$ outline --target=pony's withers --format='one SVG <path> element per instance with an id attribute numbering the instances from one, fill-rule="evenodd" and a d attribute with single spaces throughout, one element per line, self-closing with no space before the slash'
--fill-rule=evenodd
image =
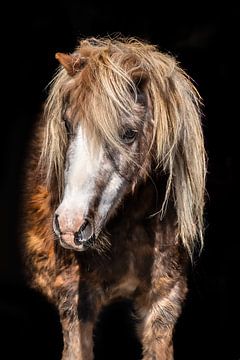
<path id="1" fill-rule="evenodd" d="M 138 334 L 142 342 L 144 359 L 173 359 L 172 331 L 179 315 L 186 291 L 186 262 L 198 238 L 202 243 L 202 219 L 204 200 L 205 172 L 205 157 L 199 107 L 199 95 L 188 77 L 171 56 L 159 52 L 156 47 L 133 39 L 88 39 L 82 41 L 73 54 L 55 54 L 61 66 L 52 83 L 44 114 L 36 130 L 36 135 L 31 151 L 32 155 L 27 182 L 26 202 L 27 206 L 26 249 L 33 272 L 32 284 L 43 290 L 58 306 L 64 334 L 63 359 L 93 359 L 92 333 L 98 314 L 103 306 L 120 297 L 132 298 L 138 320 Z"/>

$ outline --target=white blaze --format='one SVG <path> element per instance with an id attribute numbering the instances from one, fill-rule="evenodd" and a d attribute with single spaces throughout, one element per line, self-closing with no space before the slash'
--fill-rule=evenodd
<path id="1" fill-rule="evenodd" d="M 87 211 L 90 198 L 93 194 L 95 185 L 95 179 L 98 174 L 103 154 L 102 148 L 99 148 L 97 152 L 90 148 L 90 145 L 81 127 L 79 126 L 76 137 L 70 146 L 68 153 L 68 160 L 69 166 L 65 174 L 65 188 L 63 200 L 59 208 L 65 208 L 72 210 L 80 211 L 84 215 Z"/>
<path id="2" fill-rule="evenodd" d="M 88 210 L 96 196 L 100 202 L 96 205 L 94 217 L 97 232 L 101 231 L 101 228 L 114 206 L 124 180 L 120 174 L 116 171 L 114 166 L 109 158 L 104 155 L 103 146 L 96 149 L 92 150 L 83 130 L 79 125 L 76 136 L 69 148 L 68 153 L 68 168 L 65 172 L 65 189 L 62 202 L 57 210 L 57 214 L 65 214 L 65 220 L 69 228 L 74 227 L 74 219 L 83 218 L 88 217 Z M 101 189 L 96 186 L 96 181 L 102 181 Z M 102 194 L 97 192 L 102 190 Z"/>

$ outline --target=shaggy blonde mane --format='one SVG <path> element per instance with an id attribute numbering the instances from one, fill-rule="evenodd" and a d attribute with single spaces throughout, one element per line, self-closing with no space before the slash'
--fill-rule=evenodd
<path id="1" fill-rule="evenodd" d="M 57 178 L 58 184 L 62 186 L 64 163 L 67 144 L 67 136 L 62 117 L 64 98 L 68 101 L 74 121 L 82 120 L 91 135 L 92 143 L 96 145 L 103 138 L 128 156 L 122 146 L 118 137 L 121 117 L 123 114 L 134 118 L 134 98 L 132 94 L 137 94 L 136 81 L 142 78 L 147 79 L 145 90 L 149 95 L 151 102 L 154 128 L 153 129 L 152 142 L 148 147 L 156 150 L 155 156 L 159 165 L 168 176 L 167 191 L 161 213 L 162 217 L 169 198 L 174 200 L 177 215 L 178 233 L 184 245 L 191 254 L 196 238 L 202 242 L 203 216 L 205 177 L 205 155 L 199 108 L 200 98 L 198 93 L 187 75 L 178 65 L 173 57 L 158 51 L 157 47 L 134 39 L 91 39 L 83 40 L 72 55 L 76 62 L 76 73 L 72 78 L 62 66 L 52 81 L 48 99 L 45 108 L 45 134 L 40 163 L 46 170 L 46 181 L 49 185 L 53 177 Z M 80 60 L 85 64 L 80 68 Z"/>

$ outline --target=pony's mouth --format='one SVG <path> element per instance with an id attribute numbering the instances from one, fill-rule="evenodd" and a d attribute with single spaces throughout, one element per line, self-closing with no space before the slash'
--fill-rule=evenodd
<path id="1" fill-rule="evenodd" d="M 89 238 L 85 240 L 77 240 L 76 242 L 74 235 L 70 234 L 63 234 L 59 237 L 60 245 L 63 247 L 67 249 L 69 249 L 77 251 L 85 251 L 89 249 L 90 248 L 94 247 L 95 241 L 95 234 L 91 234 L 93 235 Z"/>

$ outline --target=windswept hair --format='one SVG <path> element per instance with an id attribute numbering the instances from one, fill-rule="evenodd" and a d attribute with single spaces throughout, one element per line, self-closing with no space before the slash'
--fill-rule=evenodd
<path id="1" fill-rule="evenodd" d="M 156 157 L 158 165 L 168 175 L 168 179 L 165 199 L 162 208 L 162 214 L 170 197 L 174 200 L 177 215 L 178 235 L 187 249 L 191 254 L 196 237 L 202 242 L 203 216 L 206 163 L 200 116 L 200 97 L 196 89 L 187 75 L 178 65 L 175 59 L 170 55 L 161 53 L 155 46 L 133 39 L 112 39 L 89 39 L 83 40 L 72 55 L 74 76 L 70 76 L 65 68 L 61 67 L 52 82 L 48 99 L 45 108 L 45 132 L 40 163 L 46 170 L 46 183 L 50 185 L 52 177 L 56 178 L 61 187 L 64 168 L 64 161 L 67 144 L 67 136 L 62 119 L 64 101 L 68 102 L 74 116 L 84 122 L 91 135 L 91 139 L 96 143 L 102 137 L 120 150 L 124 151 L 118 138 L 121 114 L 125 114 L 134 117 L 133 104 L 133 94 L 137 95 L 137 84 L 143 80 L 151 102 L 154 126 L 151 146 L 156 149 Z"/>

